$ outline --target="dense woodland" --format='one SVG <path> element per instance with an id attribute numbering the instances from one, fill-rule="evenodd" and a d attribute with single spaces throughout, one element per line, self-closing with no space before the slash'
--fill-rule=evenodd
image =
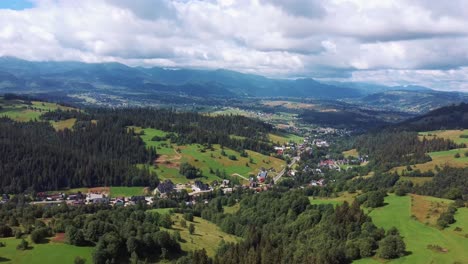
<path id="1" fill-rule="evenodd" d="M 272 127 L 262 122 L 238 116 L 219 116 L 213 117 L 190 112 L 184 113 L 168 110 L 144 109 L 89 109 L 87 113 L 76 111 L 64 111 L 60 110 L 43 113 L 42 120 L 47 121 L 51 120 L 56 121 L 77 118 L 74 128 L 56 132 L 48 122 L 33 122 L 21 123 L 5 118 L 0 118 L 0 173 L 1 177 L 0 190 L 5 193 L 18 193 L 27 190 L 41 191 L 65 188 L 103 186 L 156 186 L 158 182 L 157 176 L 150 172 L 147 166 L 136 168 L 136 164 L 151 164 L 157 154 L 154 149 L 146 149 L 142 141 L 129 126 L 149 127 L 171 132 L 173 143 L 182 144 L 198 143 L 219 144 L 242 152 L 247 149 L 269 154 L 272 146 L 268 141 L 267 133 L 273 131 Z M 240 136 L 234 139 L 229 135 Z"/>
<path id="2" fill-rule="evenodd" d="M 69 187 L 108 186 L 112 185 L 137 186 L 147 185 L 156 186 L 158 179 L 147 169 L 137 169 L 133 164 L 142 163 L 147 163 L 156 157 L 155 151 L 146 149 L 143 142 L 139 138 L 127 133 L 125 129 L 111 119 L 102 119 L 96 124 L 89 122 L 80 122 L 76 129 L 72 130 L 55 131 L 50 124 L 43 122 L 32 122 L 22 123 L 3 118 L 0 121 L 0 160 L 1 190 L 5 193 L 18 193 L 29 189 L 34 191 L 55 190 Z"/>
<path id="3" fill-rule="evenodd" d="M 352 260 L 372 256 L 376 254 L 385 258 L 396 258 L 405 254 L 405 246 L 396 230 L 387 232 L 376 227 L 360 208 L 360 204 L 356 202 L 351 205 L 346 203 L 334 209 L 332 205 L 312 206 L 302 191 L 291 191 L 285 192 L 277 190 L 253 195 L 245 195 L 242 200 L 240 210 L 234 214 L 223 214 L 216 199 L 211 202 L 209 207 L 201 211 L 201 216 L 216 223 L 226 232 L 246 238 L 240 244 L 225 244 L 219 250 L 213 263 L 350 263 Z M 391 248 L 389 252 L 385 252 L 385 240 L 390 239 L 398 240 L 399 248 Z"/>

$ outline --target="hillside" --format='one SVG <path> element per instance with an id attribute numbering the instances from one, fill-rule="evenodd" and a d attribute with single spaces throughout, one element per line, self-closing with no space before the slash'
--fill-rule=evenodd
<path id="1" fill-rule="evenodd" d="M 463 93 L 434 91 L 425 89 L 411 89 L 409 90 L 395 90 L 380 92 L 368 95 L 357 100 L 353 100 L 352 102 L 361 104 L 366 106 L 384 109 L 391 109 L 397 111 L 402 111 L 416 113 L 424 113 L 447 105 L 460 103 L 463 102 L 468 102 L 468 95 Z"/>
<path id="2" fill-rule="evenodd" d="M 396 126 L 397 128 L 406 130 L 421 131 L 428 131 L 450 129 L 459 129 L 468 128 L 468 104 L 462 103 L 458 105 L 452 104 L 452 105 L 436 109 L 420 116 L 413 118 L 403 122 Z"/>

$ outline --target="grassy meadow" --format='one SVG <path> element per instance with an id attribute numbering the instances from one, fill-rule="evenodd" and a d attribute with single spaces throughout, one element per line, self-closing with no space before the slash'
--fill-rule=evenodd
<path id="1" fill-rule="evenodd" d="M 157 167 L 151 167 L 158 175 L 161 180 L 169 179 L 176 183 L 185 183 L 190 181 L 179 174 L 179 167 L 181 163 L 187 162 L 195 166 L 200 169 L 205 177 L 199 180 L 207 182 L 221 179 L 214 173 L 218 170 L 222 174 L 224 170 L 227 176 L 240 175 L 247 177 L 251 174 L 256 175 L 261 168 L 271 169 L 272 168 L 277 172 L 281 171 L 286 165 L 285 161 L 274 157 L 268 156 L 252 151 L 247 150 L 248 157 L 241 157 L 239 152 L 233 150 L 228 148 L 221 149 L 221 145 L 213 145 L 211 150 L 199 144 L 181 145 L 171 144 L 169 140 L 159 141 L 150 140 L 155 136 L 163 137 L 167 135 L 167 132 L 149 128 L 132 127 L 137 134 L 144 130 L 144 134 L 140 136 L 145 143 L 147 147 L 154 147 L 159 155 L 156 161 Z M 237 160 L 231 160 L 228 156 L 235 156 Z M 238 180 L 245 181 L 240 176 Z M 222 154 L 224 149 L 225 155 Z M 281 139 L 286 140 L 286 138 Z"/>
<path id="2" fill-rule="evenodd" d="M 446 151 L 435 152 L 431 152 L 427 154 L 432 158 L 432 161 L 412 166 L 413 169 L 419 169 L 422 173 L 432 170 L 434 170 L 435 166 L 443 167 L 449 165 L 447 166 L 454 167 L 463 168 L 468 166 L 468 157 L 465 157 L 465 152 L 467 152 L 468 148 L 463 148 L 459 149 L 455 149 Z M 391 171 L 397 171 L 400 175 L 403 170 L 406 170 L 406 166 L 401 166 L 392 169 Z M 457 153 L 460 155 L 460 158 L 454 158 Z"/>
<path id="3" fill-rule="evenodd" d="M 189 234 L 188 227 L 192 222 L 187 221 L 187 227 L 183 228 L 180 224 L 180 220 L 183 219 L 182 214 L 175 214 L 171 216 L 175 224 L 172 228 L 173 231 L 179 231 L 181 235 L 182 240 L 181 245 L 182 250 L 187 251 L 185 252 L 202 249 L 204 248 L 207 252 L 208 256 L 214 257 L 217 249 L 222 240 L 226 242 L 235 242 L 240 241 L 240 238 L 223 232 L 219 227 L 212 223 L 199 217 L 195 217 L 193 222 L 195 226 L 195 231 L 193 235 Z"/>
<path id="4" fill-rule="evenodd" d="M 282 144 L 286 144 L 290 142 L 294 142 L 295 143 L 300 144 L 304 142 L 304 137 L 299 136 L 294 134 L 286 133 L 284 134 L 269 134 L 269 139 L 275 144 L 279 143 Z"/>
<path id="5" fill-rule="evenodd" d="M 411 253 L 401 258 L 389 261 L 384 263 L 468 263 L 468 240 L 465 236 L 468 232 L 467 220 L 468 214 L 468 208 L 462 208 L 456 213 L 455 217 L 457 221 L 448 228 L 441 230 L 432 226 L 421 223 L 414 215 L 411 196 L 399 196 L 391 195 L 385 198 L 386 206 L 374 209 L 370 213 L 374 223 L 378 226 L 387 229 L 394 226 L 399 230 L 404 239 L 407 249 Z M 379 263 L 383 262 L 382 260 L 370 258 L 359 260 L 354 263 Z M 435 251 L 428 249 L 428 245 L 436 245 L 440 246 L 446 250 L 446 252 Z M 463 230 L 458 232 L 454 230 L 458 225 Z M 424 199 L 434 199 L 431 196 Z M 436 201 L 440 199 L 435 198 Z"/>
<path id="6" fill-rule="evenodd" d="M 22 251 L 15 248 L 20 243 L 21 239 L 9 238 L 1 238 L 0 241 L 6 243 L 6 247 L 0 247 L 0 263 L 7 263 L 18 264 L 22 263 L 33 264 L 56 263 L 73 263 L 76 256 L 79 256 L 86 259 L 86 263 L 92 263 L 92 257 L 93 247 L 79 247 L 60 242 L 52 242 L 41 244 L 35 244 L 29 241 L 30 249 Z"/>
<path id="7" fill-rule="evenodd" d="M 463 143 L 468 144 L 468 138 L 461 138 L 460 136 L 465 135 L 463 136 L 468 136 L 468 130 L 436 130 L 438 131 L 433 131 L 419 132 L 419 138 L 422 140 L 425 136 L 428 140 L 434 137 L 443 138 L 452 140 L 456 143 L 458 144 L 462 144 Z"/>
<path id="8" fill-rule="evenodd" d="M 350 156 L 354 157 L 358 157 L 359 155 L 358 151 L 356 150 L 358 149 L 353 149 L 345 151 L 344 150 L 343 154 L 345 158 L 349 157 Z"/>
<path id="9" fill-rule="evenodd" d="M 329 204 L 333 204 L 334 206 L 343 204 L 345 201 L 349 203 L 350 204 L 354 201 L 355 197 L 359 194 L 355 193 L 351 193 L 345 192 L 341 194 L 339 195 L 341 196 L 331 198 L 327 197 L 314 197 L 310 196 L 309 198 L 310 202 L 312 205 Z"/>

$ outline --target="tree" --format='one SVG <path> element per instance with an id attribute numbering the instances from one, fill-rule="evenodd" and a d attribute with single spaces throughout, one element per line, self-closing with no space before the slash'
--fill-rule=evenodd
<path id="1" fill-rule="evenodd" d="M 83 231 L 80 229 L 75 228 L 77 227 L 72 226 L 68 226 L 66 229 L 66 230 L 65 234 L 69 244 L 78 246 L 82 246 L 86 245 L 86 241 L 84 237 Z"/>
<path id="2" fill-rule="evenodd" d="M 379 242 L 379 248 L 377 254 L 380 257 L 386 259 L 390 259 L 397 258 L 403 256 L 404 256 L 406 247 L 404 242 L 401 237 L 402 236 L 396 235 L 388 235 Z"/>
<path id="3" fill-rule="evenodd" d="M 22 239 L 20 243 L 20 244 L 17 245 L 16 249 L 19 250 L 27 250 L 29 247 L 29 243 L 24 239 Z"/>
<path id="4" fill-rule="evenodd" d="M 32 242 L 37 244 L 43 242 L 45 238 L 49 235 L 49 232 L 47 228 L 40 228 L 33 230 L 30 237 Z"/>
<path id="5" fill-rule="evenodd" d="M 201 171 L 194 166 L 188 163 L 185 162 L 180 165 L 179 173 L 184 176 L 188 179 L 193 179 L 202 176 Z"/>
<path id="6" fill-rule="evenodd" d="M 194 234 L 195 230 L 195 225 L 192 223 L 190 223 L 189 228 L 189 232 L 192 236 Z"/>
<path id="7" fill-rule="evenodd" d="M 366 203 L 367 207 L 376 208 L 384 205 L 384 201 L 385 193 L 380 191 L 372 191 L 367 194 L 367 201 Z"/>
<path id="8" fill-rule="evenodd" d="M 181 219 L 180 224 L 182 228 L 186 228 L 187 227 L 186 220 L 185 219 Z"/>

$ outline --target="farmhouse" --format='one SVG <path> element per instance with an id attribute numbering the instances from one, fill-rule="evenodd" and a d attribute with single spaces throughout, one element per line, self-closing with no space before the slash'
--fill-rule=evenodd
<path id="1" fill-rule="evenodd" d="M 263 183 L 266 179 L 267 175 L 268 177 L 268 172 L 264 169 L 263 169 L 258 173 L 257 178 L 258 182 Z"/>
<path id="2" fill-rule="evenodd" d="M 174 191 L 174 185 L 172 181 L 170 180 L 165 180 L 165 181 L 160 183 L 154 191 L 153 193 L 155 194 L 159 193 L 162 194 L 166 194 L 171 192 Z"/>

